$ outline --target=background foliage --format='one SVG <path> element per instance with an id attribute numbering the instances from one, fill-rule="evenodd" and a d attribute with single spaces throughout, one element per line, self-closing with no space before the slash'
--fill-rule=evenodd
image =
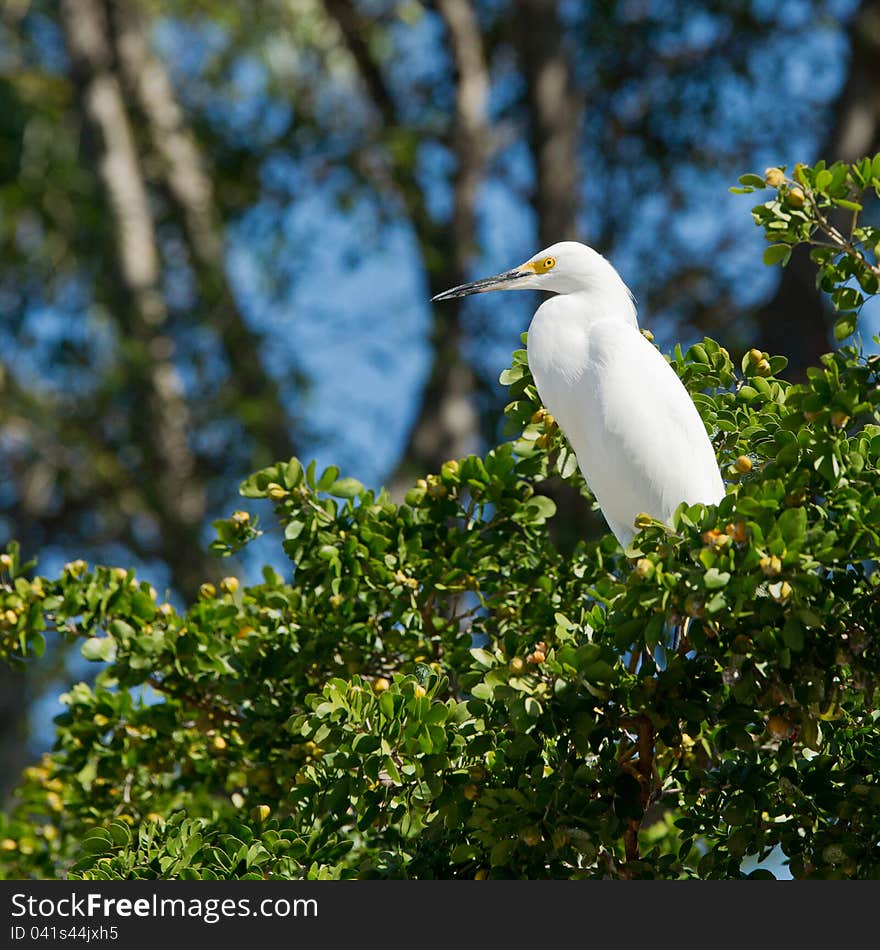
<path id="1" fill-rule="evenodd" d="M 642 303 L 642 315 L 664 348 L 709 334 L 723 341 L 736 361 L 752 346 L 789 357 L 788 380 L 798 380 L 831 345 L 831 316 L 815 286 L 815 263 L 799 249 L 779 277 L 754 269 L 756 239 L 725 186 L 739 170 L 811 155 L 851 162 L 880 148 L 876 62 L 880 53 L 879 0 L 703 0 L 584 4 L 541 0 L 260 0 L 214 0 L 8 0 L 0 17 L 0 545 L 13 538 L 51 574 L 75 558 L 132 565 L 179 608 L 219 572 L 208 552 L 211 522 L 231 509 L 235 486 L 248 472 L 292 455 L 341 466 L 373 488 L 386 484 L 397 502 L 417 476 L 498 443 L 505 397 L 496 377 L 535 303 L 528 294 L 430 307 L 433 292 L 511 265 L 562 237 L 583 239 L 610 256 Z M 29 676 L 0 676 L 0 788 L 9 790 L 21 768 L 50 741 L 45 721 L 60 685 L 79 672 L 56 646 Z M 549 528 L 562 546 L 605 530 L 563 480 L 545 485 L 560 512 Z M 267 560 L 281 570 L 277 535 L 242 551 L 228 571 L 253 581 Z"/>
<path id="2" fill-rule="evenodd" d="M 538 403 L 522 349 L 502 376 L 511 397 L 505 413 L 515 437 L 485 454 L 452 459 L 417 481 L 400 503 L 340 473 L 290 458 L 246 478 L 240 493 L 272 503 L 288 565 L 283 572 L 266 566 L 261 584 L 204 581 L 192 606 L 182 614 L 132 571 L 69 562 L 56 580 L 33 575 L 14 544 L 1 556 L 3 651 L 16 668 L 38 661 L 47 632 L 78 644 L 85 659 L 102 664 L 93 683 L 79 682 L 66 693 L 54 751 L 26 770 L 15 809 L 2 820 L 0 851 L 6 876 L 270 878 L 405 877 L 736 878 L 744 863 L 780 851 L 795 878 L 877 878 L 880 803 L 877 693 L 880 523 L 880 358 L 854 341 L 827 355 L 795 385 L 780 377 L 787 360 L 753 348 L 735 365 L 726 349 L 707 338 L 671 358 L 713 436 L 729 491 L 718 507 L 680 506 L 672 528 L 646 518 L 626 555 L 610 534 L 563 550 L 547 531 L 557 507 L 544 490 L 551 478 L 565 480 L 585 505 L 591 500 L 558 427 Z M 767 263 L 784 262 L 795 245 L 812 245 L 822 285 L 838 309 L 837 334 L 846 339 L 856 309 L 878 289 L 878 229 L 860 222 L 865 194 L 880 192 L 880 157 L 742 176 L 737 190 L 766 197 L 752 212 L 768 240 Z M 257 515 L 240 509 L 216 524 L 215 554 L 232 556 L 259 536 Z M 846 225 L 832 223 L 835 208 L 846 212 Z"/>

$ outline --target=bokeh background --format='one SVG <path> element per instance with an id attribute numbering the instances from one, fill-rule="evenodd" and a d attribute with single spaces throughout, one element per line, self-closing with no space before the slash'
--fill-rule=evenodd
<path id="1" fill-rule="evenodd" d="M 789 357 L 792 379 L 833 346 L 830 316 L 817 293 L 808 256 L 796 253 L 785 271 L 760 265 L 763 240 L 749 217 L 749 199 L 727 193 L 739 174 L 798 161 L 853 159 L 880 150 L 880 0 L 623 0 L 616 2 L 456 0 L 3 0 L 0 21 L 0 542 L 15 537 L 49 575 L 73 557 L 129 566 L 181 604 L 204 582 L 233 571 L 250 580 L 278 554 L 269 535 L 250 548 L 250 561 L 221 564 L 209 554 L 210 522 L 238 508 L 237 483 L 254 468 L 296 454 L 397 493 L 442 462 L 499 441 L 504 393 L 496 381 L 538 301 L 530 294 L 490 295 L 431 306 L 431 295 L 462 281 L 510 267 L 559 239 L 583 239 L 610 257 L 639 300 L 641 320 L 664 349 L 711 334 L 736 354 L 754 345 Z M 7 790 L 24 763 L 49 743 L 58 692 L 71 675 L 70 658 L 61 649 L 34 671 L 0 672 L 0 787 Z M 601 523 L 561 494 L 560 536 L 600 530 Z M 866 311 L 859 325 L 867 347 L 880 316 Z"/>

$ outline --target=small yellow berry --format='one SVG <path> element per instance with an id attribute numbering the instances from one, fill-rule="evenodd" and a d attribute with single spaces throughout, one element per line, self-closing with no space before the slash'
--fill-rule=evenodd
<path id="1" fill-rule="evenodd" d="M 774 715 L 767 721 L 767 729 L 771 736 L 776 739 L 783 739 L 788 738 L 792 735 L 794 730 L 791 722 L 785 716 L 779 715 Z"/>
<path id="2" fill-rule="evenodd" d="M 250 515 L 248 512 L 241 510 L 234 511 L 229 520 L 234 526 L 239 527 L 248 524 L 250 520 Z"/>
<path id="3" fill-rule="evenodd" d="M 0 569 L 7 571 L 11 570 L 13 566 L 13 559 L 8 553 L 4 553 L 0 555 Z"/>
<path id="4" fill-rule="evenodd" d="M 534 826 L 529 826 L 520 831 L 520 838 L 527 846 L 534 847 L 541 843 L 542 837 L 540 830 Z"/>
<path id="5" fill-rule="evenodd" d="M 791 597 L 792 591 L 792 587 L 788 581 L 782 581 L 778 586 L 778 590 L 774 592 L 773 588 L 777 585 L 771 585 L 771 594 L 777 603 L 785 603 Z"/>
<path id="6" fill-rule="evenodd" d="M 785 182 L 785 176 L 782 170 L 777 167 L 770 167 L 765 170 L 764 179 L 767 185 L 778 188 Z"/>
<path id="7" fill-rule="evenodd" d="M 204 599 L 210 599 L 216 597 L 216 588 L 212 583 L 206 582 L 199 586 L 199 596 Z"/>
<path id="8" fill-rule="evenodd" d="M 509 671 L 515 675 L 521 675 L 525 669 L 525 661 L 520 657 L 513 657 L 508 664 Z"/>
<path id="9" fill-rule="evenodd" d="M 218 751 L 224 751 L 227 747 L 227 743 L 225 739 L 219 735 L 215 735 L 212 741 L 213 748 Z"/>
<path id="10" fill-rule="evenodd" d="M 373 691 L 378 694 L 387 691 L 391 685 L 388 679 L 384 677 L 378 677 L 372 684 Z"/>
<path id="11" fill-rule="evenodd" d="M 413 691 L 413 695 L 420 698 L 426 696 L 426 689 L 420 684 L 415 684 Z"/>
<path id="12" fill-rule="evenodd" d="M 736 543 L 740 544 L 745 542 L 748 536 L 745 522 L 741 521 L 736 521 L 738 522 L 728 524 L 726 527 L 726 534 Z"/>
<path id="13" fill-rule="evenodd" d="M 80 577 L 87 569 L 87 564 L 83 559 L 78 559 L 65 564 L 64 571 L 74 577 Z"/>
<path id="14" fill-rule="evenodd" d="M 750 458 L 745 455 L 741 455 L 735 460 L 734 467 L 740 474 L 747 474 L 752 471 L 753 464 Z"/>
<path id="15" fill-rule="evenodd" d="M 635 573 L 642 578 L 647 578 L 653 575 L 655 569 L 653 564 L 648 558 L 639 558 L 634 567 Z"/>
<path id="16" fill-rule="evenodd" d="M 759 566 L 766 577 L 773 577 L 778 575 L 782 569 L 782 562 L 778 556 L 765 556 L 760 559 Z"/>
<path id="17" fill-rule="evenodd" d="M 261 804 L 254 807 L 251 812 L 251 816 L 255 821 L 262 822 L 267 820 L 271 813 L 271 808 L 265 804 Z"/>
<path id="18" fill-rule="evenodd" d="M 705 545 L 715 548 L 722 548 L 730 542 L 730 536 L 716 529 L 710 529 L 702 533 L 702 539 Z"/>
<path id="19" fill-rule="evenodd" d="M 232 576 L 228 576 L 223 578 L 220 583 L 221 590 L 229 594 L 233 594 L 238 590 L 240 583 L 236 577 Z"/>
<path id="20" fill-rule="evenodd" d="M 788 192 L 787 201 L 790 206 L 794 208 L 802 208 L 805 202 L 805 195 L 803 190 L 799 187 L 795 186 Z"/>

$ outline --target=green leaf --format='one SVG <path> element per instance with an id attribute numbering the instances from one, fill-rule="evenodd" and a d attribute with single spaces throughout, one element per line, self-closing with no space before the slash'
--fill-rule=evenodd
<path id="1" fill-rule="evenodd" d="M 802 507 L 786 509 L 778 518 L 777 525 L 784 540 L 789 544 L 800 542 L 806 533 L 807 521 L 806 510 Z"/>
<path id="2" fill-rule="evenodd" d="M 326 492 L 337 480 L 340 472 L 339 467 L 332 465 L 327 467 L 316 484 L 316 490 Z"/>
<path id="3" fill-rule="evenodd" d="M 288 488 L 293 488 L 298 486 L 303 480 L 303 467 L 301 463 L 296 457 L 292 457 L 285 467 L 283 485 Z"/>
<path id="4" fill-rule="evenodd" d="M 107 636 L 103 637 L 94 637 L 90 638 L 83 643 L 81 648 L 81 652 L 84 658 L 91 661 L 102 661 L 109 662 L 114 659 L 116 650 L 116 643 L 112 637 Z"/>
<path id="5" fill-rule="evenodd" d="M 789 617 L 786 621 L 783 627 L 782 634 L 783 640 L 788 648 L 796 652 L 802 651 L 804 647 L 804 630 L 802 624 L 794 617 Z"/>
<path id="6" fill-rule="evenodd" d="M 739 184 L 749 187 L 760 189 L 767 187 L 764 178 L 755 174 L 744 174 L 738 178 Z"/>
<path id="7" fill-rule="evenodd" d="M 833 179 L 833 175 L 829 170 L 825 169 L 818 173 L 815 178 L 815 186 L 817 190 L 825 192 Z"/>
<path id="8" fill-rule="evenodd" d="M 519 521 L 536 524 L 541 524 L 556 514 L 556 503 L 547 496 L 536 494 L 527 500 L 520 509 L 513 517 Z"/>
<path id="9" fill-rule="evenodd" d="M 327 490 L 330 495 L 341 498 L 352 498 L 361 495 L 364 491 L 364 485 L 355 478 L 347 477 L 335 480 Z"/>
<path id="10" fill-rule="evenodd" d="M 525 369 L 518 364 L 502 371 L 499 377 L 500 384 L 504 386 L 510 386 L 514 383 L 519 381 L 525 376 Z"/>
<path id="11" fill-rule="evenodd" d="M 704 584 L 707 590 L 714 590 L 719 589 L 727 585 L 731 576 L 729 572 L 720 571 L 716 568 L 712 567 L 704 574 Z"/>
<path id="12" fill-rule="evenodd" d="M 836 341 L 841 341 L 852 335 L 856 331 L 858 316 L 855 312 L 841 314 L 835 321 L 833 330 Z"/>
<path id="13" fill-rule="evenodd" d="M 781 262 L 784 266 L 790 258 L 792 251 L 792 246 L 785 244 L 772 244 L 765 249 L 763 253 L 763 262 L 767 265 L 774 265 Z"/>
<path id="14" fill-rule="evenodd" d="M 94 828 L 88 832 L 81 842 L 81 846 L 84 851 L 90 854 L 101 854 L 114 850 L 115 846 L 110 832 L 102 828 Z"/>

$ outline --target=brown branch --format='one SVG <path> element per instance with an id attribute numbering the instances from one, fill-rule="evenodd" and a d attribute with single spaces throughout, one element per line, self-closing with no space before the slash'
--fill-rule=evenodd
<path id="1" fill-rule="evenodd" d="M 635 862 L 640 860 L 638 836 L 642 821 L 651 799 L 654 770 L 654 727 L 646 713 L 641 713 L 636 722 L 638 757 L 636 768 L 640 786 L 640 805 L 643 817 L 636 819 L 630 819 L 624 838 L 626 862 Z"/>

